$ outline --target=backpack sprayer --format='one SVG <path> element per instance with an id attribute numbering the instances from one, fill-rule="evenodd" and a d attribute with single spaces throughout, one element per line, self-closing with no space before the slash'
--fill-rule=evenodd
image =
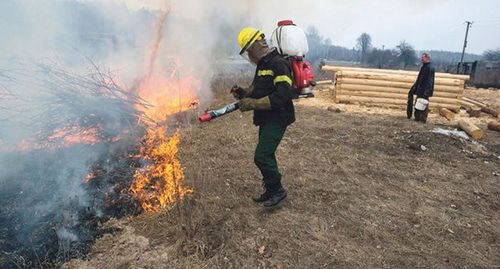
<path id="1" fill-rule="evenodd" d="M 278 26 L 273 32 L 271 36 L 271 44 L 277 48 L 279 53 L 289 60 L 292 69 L 293 85 L 293 94 L 294 98 L 305 97 L 314 97 L 312 90 L 316 84 L 312 70 L 311 64 L 305 59 L 305 55 L 309 50 L 306 36 L 303 30 L 295 25 L 292 20 L 286 20 L 278 22 Z M 219 109 L 207 111 L 199 117 L 199 122 L 208 122 L 215 118 L 219 117 L 239 109 L 239 102 L 233 102 Z"/>
<path id="2" fill-rule="evenodd" d="M 293 84 L 294 94 L 295 98 L 304 97 L 314 97 L 312 90 L 316 84 L 312 70 L 311 64 L 305 59 L 305 55 L 309 50 L 307 39 L 304 31 L 294 24 L 292 20 L 284 20 L 278 22 L 278 27 L 273 32 L 271 36 L 271 44 L 277 48 L 279 53 L 289 60 L 292 70 Z"/>

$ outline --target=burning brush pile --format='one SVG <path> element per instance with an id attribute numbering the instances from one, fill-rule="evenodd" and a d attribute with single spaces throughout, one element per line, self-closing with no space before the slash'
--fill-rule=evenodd
<path id="1" fill-rule="evenodd" d="M 114 76 L 93 65 L 92 71 L 77 75 L 53 66 L 40 65 L 32 69 L 24 67 L 0 71 L 0 268 L 53 267 L 72 258 L 84 256 L 91 242 L 104 233 L 113 231 L 101 229 L 101 224 L 110 218 L 136 214 L 145 211 L 155 212 L 170 206 L 176 201 L 193 190 L 183 186 L 183 169 L 177 157 L 180 135 L 178 129 L 179 121 L 189 121 L 189 113 L 197 105 L 194 90 L 200 84 L 193 78 L 176 75 L 176 68 L 151 72 L 132 87 L 126 90 L 119 86 Z"/>

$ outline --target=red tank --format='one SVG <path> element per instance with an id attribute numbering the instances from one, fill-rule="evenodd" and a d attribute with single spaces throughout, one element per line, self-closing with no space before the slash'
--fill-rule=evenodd
<path id="1" fill-rule="evenodd" d="M 294 88 L 299 94 L 302 89 L 310 86 L 314 86 L 314 75 L 312 71 L 312 67 L 309 62 L 304 59 L 303 57 L 299 56 L 294 56 L 290 58 L 293 74 Z"/>

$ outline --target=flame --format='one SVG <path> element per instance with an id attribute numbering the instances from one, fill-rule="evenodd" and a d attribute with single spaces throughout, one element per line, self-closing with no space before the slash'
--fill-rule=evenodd
<path id="1" fill-rule="evenodd" d="M 197 102 L 197 96 L 192 89 L 200 88 L 200 84 L 198 80 L 191 76 L 185 76 L 187 77 L 177 79 L 157 78 L 150 78 L 144 82 L 139 91 L 139 96 L 148 102 L 152 107 L 145 108 L 142 109 L 146 116 L 156 122 L 161 122 L 165 120 L 173 114 L 185 111 L 193 107 Z"/>
<path id="2" fill-rule="evenodd" d="M 68 147 L 75 144 L 88 144 L 90 145 L 98 143 L 100 141 L 99 137 L 100 131 L 98 127 L 85 128 L 78 126 L 72 126 L 56 129 L 50 137 L 48 138 L 49 142 L 58 141 L 62 141 L 63 147 Z"/>
<path id="3" fill-rule="evenodd" d="M 89 182 L 93 180 L 97 177 L 97 173 L 95 172 L 91 172 L 89 173 L 85 176 L 84 181 L 86 183 L 91 183 Z"/>
<path id="4" fill-rule="evenodd" d="M 145 123 L 147 128 L 139 154 L 146 163 L 145 167 L 136 171 L 133 183 L 130 188 L 132 195 L 140 204 L 143 209 L 148 212 L 156 212 L 171 205 L 178 199 L 194 191 L 182 185 L 184 174 L 181 164 L 177 156 L 180 139 L 179 129 L 171 137 L 167 136 L 167 126 L 162 123 L 175 113 L 182 112 L 192 108 L 197 103 L 196 95 L 192 89 L 199 87 L 199 82 L 193 77 L 187 76 L 177 79 L 158 77 L 151 77 L 144 81 L 139 90 L 139 95 L 151 105 L 142 110 L 146 116 L 154 121 L 154 123 Z"/>
<path id="5" fill-rule="evenodd" d="M 30 138 L 20 140 L 16 145 L 8 146 L 0 140 L 0 152 L 12 152 L 25 151 L 23 152 L 45 149 L 50 149 L 48 150 L 63 148 L 72 146 L 76 144 L 93 145 L 103 141 L 99 128 L 100 127 L 95 127 L 85 128 L 78 125 L 71 126 L 68 126 L 56 129 L 47 137 L 42 139 Z M 111 142 L 115 142 L 121 138 L 121 136 L 116 136 L 111 139 Z"/>
<path id="6" fill-rule="evenodd" d="M 142 169 L 136 171 L 131 191 L 134 197 L 140 202 L 141 206 L 145 211 L 152 212 L 157 212 L 163 208 L 173 204 L 178 198 L 182 198 L 185 195 L 193 192 L 193 190 L 182 186 L 182 182 L 184 178 L 184 173 L 180 162 L 177 157 L 178 147 L 180 140 L 180 136 L 178 131 L 170 138 L 165 135 L 166 131 L 165 127 L 154 129 L 148 129 L 145 139 L 145 146 L 141 148 L 141 153 L 149 164 Z"/>
<path id="7" fill-rule="evenodd" d="M 151 122 L 144 122 L 147 128 L 140 151 L 140 156 L 147 163 L 144 167 L 136 171 L 130 190 L 132 195 L 140 204 L 144 211 L 157 212 L 173 203 L 187 194 L 192 193 L 192 189 L 183 186 L 184 174 L 181 164 L 177 156 L 180 139 L 180 134 L 178 128 L 171 137 L 167 137 L 167 119 L 174 114 L 188 110 L 197 104 L 197 97 L 194 89 L 200 89 L 200 83 L 194 76 L 180 75 L 178 60 L 173 60 L 167 68 L 161 65 L 159 58 L 163 37 L 163 28 L 169 11 L 165 11 L 160 15 L 156 28 L 156 36 L 150 49 L 148 61 L 145 67 L 145 73 L 138 88 L 138 93 L 141 98 L 147 101 L 150 106 L 140 108 Z"/>

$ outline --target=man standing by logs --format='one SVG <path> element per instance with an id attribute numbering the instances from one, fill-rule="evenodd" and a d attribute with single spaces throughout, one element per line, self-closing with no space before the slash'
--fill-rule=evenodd
<path id="1" fill-rule="evenodd" d="M 431 58 L 428 53 L 424 52 L 421 56 L 422 65 L 420 70 L 416 81 L 411 88 L 408 94 L 407 113 L 407 118 L 411 119 L 413 112 L 413 95 L 417 95 L 417 102 L 419 97 L 420 98 L 427 100 L 433 95 L 434 85 L 435 70 L 431 63 Z M 416 121 L 426 122 L 429 109 L 428 108 L 429 106 L 428 101 L 423 110 L 422 110 L 415 106 L 415 111 L 414 115 Z"/>

